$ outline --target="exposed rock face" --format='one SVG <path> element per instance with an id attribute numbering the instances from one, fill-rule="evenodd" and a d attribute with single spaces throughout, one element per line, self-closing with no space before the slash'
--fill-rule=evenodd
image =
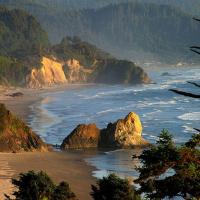
<path id="1" fill-rule="evenodd" d="M 96 60 L 88 67 L 80 64 L 79 60 L 73 58 L 67 59 L 56 59 L 58 58 L 53 56 L 47 57 L 43 56 L 40 65 L 42 66 L 39 68 L 33 68 L 30 73 L 26 77 L 26 83 L 29 88 L 41 88 L 46 86 L 50 86 L 59 84 L 70 83 L 94 83 L 117 84 L 137 84 L 144 83 L 146 84 L 151 82 L 150 78 L 147 75 L 142 68 L 138 67 L 132 62 L 124 60 L 118 60 L 114 58 L 105 60 Z"/>
<path id="2" fill-rule="evenodd" d="M 93 72 L 92 71 L 91 69 L 86 69 L 85 67 L 81 66 L 79 61 L 78 60 L 71 58 L 73 59 L 69 59 L 66 63 L 64 67 L 65 75 L 66 75 L 66 79 L 67 79 L 69 83 L 86 83 L 88 80 L 89 75 Z"/>
<path id="3" fill-rule="evenodd" d="M 137 146 L 147 146 L 148 142 L 142 138 L 142 125 L 140 119 L 138 115 L 132 112 L 131 111 L 124 119 L 120 119 L 114 123 L 112 123 L 108 124 L 107 128 L 100 130 L 97 128 L 95 124 L 83 125 L 78 125 L 73 131 L 63 142 L 60 148 L 64 149 L 77 148 L 75 149 L 96 147 L 105 148 L 131 148 Z"/>
<path id="4" fill-rule="evenodd" d="M 28 87 L 31 88 L 41 88 L 46 86 L 50 86 L 59 84 L 70 83 L 84 83 L 88 82 L 88 78 L 92 71 L 91 69 L 88 69 L 80 65 L 79 61 L 73 58 L 66 61 L 60 62 L 62 61 L 56 61 L 52 58 L 43 57 L 41 63 L 42 67 L 38 69 L 36 68 L 32 69 L 30 74 L 26 77 Z"/>
<path id="5" fill-rule="evenodd" d="M 139 117 L 136 113 L 132 112 L 131 111 L 124 119 L 120 119 L 114 123 L 112 123 L 108 124 L 107 128 L 103 129 L 101 132 L 101 136 L 99 144 L 100 147 L 117 147 L 121 148 L 128 147 L 141 146 L 145 146 L 149 143 L 143 139 L 142 136 L 142 125 Z"/>
<path id="6" fill-rule="evenodd" d="M 63 142 L 61 146 L 62 149 L 72 149 L 89 148 L 93 148 L 98 146 L 100 131 L 96 126 L 95 124 L 91 124 L 87 125 L 81 124 L 82 125 L 78 125 L 72 132 Z"/>
<path id="7" fill-rule="evenodd" d="M 63 64 L 52 59 L 45 57 L 43 57 L 42 60 L 42 67 L 38 69 L 34 68 L 31 72 L 30 75 L 27 76 L 27 83 L 28 87 L 33 88 L 40 88 L 46 86 L 51 86 L 57 84 L 62 84 L 67 82 L 65 74 L 63 70 Z"/>
<path id="8" fill-rule="evenodd" d="M 40 137 L 33 132 L 24 122 L 11 114 L 11 112 L 6 109 L 4 104 L 0 104 L 0 152 L 9 152 L 30 151 L 48 151 L 48 146 L 42 141 Z"/>

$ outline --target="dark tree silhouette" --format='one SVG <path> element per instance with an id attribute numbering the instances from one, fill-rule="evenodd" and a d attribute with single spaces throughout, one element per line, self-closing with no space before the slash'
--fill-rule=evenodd
<path id="1" fill-rule="evenodd" d="M 29 172 L 20 174 L 18 179 L 12 179 L 12 184 L 14 185 L 17 190 L 13 192 L 14 199 L 9 196 L 5 194 L 5 196 L 6 200 L 77 200 L 76 196 L 75 195 L 71 190 L 68 183 L 64 182 L 61 182 L 58 186 L 54 184 L 50 177 L 44 172 L 40 171 L 40 172 L 29 171 Z"/>
<path id="2" fill-rule="evenodd" d="M 97 183 L 97 185 L 92 185 L 92 190 L 91 195 L 94 200 L 141 200 L 140 195 L 137 194 L 134 188 L 127 179 L 122 179 L 115 175 L 116 174 L 112 174 L 107 177 L 103 177 L 103 178 L 98 180 Z"/>
<path id="3" fill-rule="evenodd" d="M 200 143 L 200 134 L 193 135 L 191 139 L 187 142 L 181 146 L 176 146 L 173 140 L 172 135 L 170 135 L 168 131 L 164 130 L 159 137 L 156 145 L 152 145 L 149 149 L 143 151 L 143 152 L 139 157 L 142 163 L 141 167 L 138 168 L 140 175 L 138 179 L 134 182 L 140 184 L 139 193 L 143 193 L 146 194 L 147 199 L 155 200 L 160 199 L 179 197 L 190 200 L 195 199 L 200 199 L 200 149 L 199 151 Z"/>
<path id="4" fill-rule="evenodd" d="M 179 90 L 173 89 L 168 90 L 178 94 L 189 97 L 196 98 L 200 98 L 200 95 L 195 94 L 186 92 Z"/>

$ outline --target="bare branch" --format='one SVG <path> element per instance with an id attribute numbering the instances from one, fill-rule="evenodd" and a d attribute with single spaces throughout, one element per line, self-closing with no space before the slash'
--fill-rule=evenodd
<path id="1" fill-rule="evenodd" d="M 187 83 L 189 83 L 197 87 L 200 87 L 200 84 L 198 84 L 194 82 L 187 81 Z"/>
<path id="2" fill-rule="evenodd" d="M 200 129 L 194 128 L 193 129 L 199 132 L 200 134 Z"/>
<path id="3" fill-rule="evenodd" d="M 196 53 L 199 54 L 200 54 L 200 52 L 192 48 L 190 48 L 191 51 Z"/>
<path id="4" fill-rule="evenodd" d="M 194 20 L 199 21 L 200 21 L 200 19 L 193 17 Z"/>
<path id="5" fill-rule="evenodd" d="M 182 91 L 174 89 L 172 89 L 168 90 L 178 94 L 189 97 L 194 98 L 200 98 L 200 95 L 195 94 Z"/>

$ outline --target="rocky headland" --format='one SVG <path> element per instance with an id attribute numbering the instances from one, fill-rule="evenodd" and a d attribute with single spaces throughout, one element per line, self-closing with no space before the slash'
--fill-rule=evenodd
<path id="1" fill-rule="evenodd" d="M 0 104 L 0 152 L 20 152 L 35 151 L 44 152 L 49 151 L 49 147 L 42 140 L 37 134 L 32 131 L 30 127 L 29 127 L 20 119 L 15 116 L 8 110 L 6 108 L 4 104 Z"/>
<path id="2" fill-rule="evenodd" d="M 101 83 L 106 84 L 131 84 L 150 83 L 151 81 L 146 72 L 134 63 L 130 61 L 117 59 L 108 53 L 89 43 L 84 41 L 77 37 L 66 37 L 58 44 L 50 44 L 47 33 L 43 29 L 42 27 L 33 16 L 21 10 L 11 10 L 0 6 L 0 24 L 2 24 L 2 29 L 0 33 L 0 42 L 1 46 L 0 51 L 0 85 L 9 86 L 17 86 L 37 89 L 56 85 L 65 84 Z M 18 17 L 18 21 L 14 20 L 16 15 Z"/>
<path id="3" fill-rule="evenodd" d="M 149 145 L 149 144 L 142 136 L 142 125 L 139 117 L 136 113 L 132 112 L 131 111 L 124 119 L 120 119 L 113 123 L 109 123 L 107 127 L 103 129 L 100 130 L 95 124 L 83 125 L 85 124 L 79 125 L 63 140 L 62 146 L 61 144 L 61 149 L 65 150 L 70 149 L 94 148 L 125 148 L 144 147 Z"/>

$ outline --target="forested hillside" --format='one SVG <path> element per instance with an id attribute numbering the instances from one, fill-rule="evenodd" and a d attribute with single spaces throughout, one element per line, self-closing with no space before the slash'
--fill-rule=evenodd
<path id="1" fill-rule="evenodd" d="M 34 51 L 48 46 L 49 40 L 48 42 L 48 37 L 46 33 L 35 19 L 34 17 L 23 11 L 19 10 L 14 10 L 10 11 L 8 10 L 4 7 L 0 7 L 0 53 L 1 55 L 12 56 L 20 57 L 25 55 L 26 54 L 30 54 L 34 53 Z"/>
<path id="2" fill-rule="evenodd" d="M 41 0 L 11 0 L 0 0 L 0 4 L 5 4 L 11 6 L 24 8 L 31 9 L 35 7 L 43 7 L 54 10 L 54 9 L 58 9 L 61 11 L 71 9 L 96 9 L 101 8 L 107 6 L 111 4 L 128 3 L 130 2 L 149 3 L 169 5 L 176 7 L 177 7 L 188 13 L 195 15 L 199 15 L 200 13 L 200 1 L 198 0 Z"/>
<path id="3" fill-rule="evenodd" d="M 50 44 L 46 33 L 34 17 L 24 11 L 15 9 L 13 10 L 9 10 L 4 7 L 0 7 L 0 85 L 10 85 L 25 86 L 33 88 L 37 88 L 45 86 L 51 86 L 56 84 L 71 83 L 83 83 L 87 82 L 98 83 L 110 83 L 114 84 L 119 83 L 149 83 L 150 81 L 147 75 L 142 69 L 131 62 L 123 60 L 117 60 L 112 56 L 93 45 L 83 41 L 77 37 L 66 37 L 58 44 L 54 45 Z M 114 75 L 111 79 L 104 79 L 106 71 Z M 102 77 L 101 79 L 97 78 L 100 76 Z M 110 64 L 108 65 L 108 60 Z"/>
<path id="4" fill-rule="evenodd" d="M 130 59 L 136 61 L 146 62 L 155 60 L 165 62 L 172 64 L 180 62 L 199 62 L 198 57 L 189 51 L 188 47 L 199 42 L 200 28 L 199 24 L 192 19 L 193 15 L 187 14 L 198 8 L 199 3 L 194 0 L 189 1 L 183 0 L 158 1 L 152 0 L 147 3 L 143 3 L 148 0 L 138 0 L 139 3 L 132 2 L 126 3 L 117 3 L 120 2 L 126 2 L 129 0 L 123 0 L 115 1 L 111 0 L 107 1 L 94 1 L 90 4 L 90 0 L 81 1 L 77 0 L 72 2 L 71 0 L 66 1 L 60 0 L 55 1 L 49 0 L 42 1 L 32 0 L 21 0 L 17 1 L 9 0 L 10 1 L 0 0 L 0 2 L 12 7 L 19 7 L 25 9 L 34 15 L 40 22 L 49 35 L 51 42 L 56 43 L 60 42 L 64 36 L 78 36 L 82 39 L 92 43 L 120 58 Z M 85 7 L 96 8 L 94 9 L 82 9 L 77 11 L 75 8 L 82 8 Z M 161 5 L 161 3 L 173 5 L 174 6 Z M 157 2 L 155 4 L 148 3 L 150 2 Z M 185 12 L 187 8 L 188 13 Z M 109 6 L 103 7 L 105 5 Z"/>
<path id="5" fill-rule="evenodd" d="M 34 59 L 34 56 L 38 57 L 39 53 L 42 49 L 47 48 L 49 44 L 48 37 L 45 31 L 41 28 L 40 24 L 36 21 L 34 17 L 23 11 L 19 10 L 15 10 L 9 11 L 4 7 L 0 7 L 0 84 L 10 84 L 14 85 L 18 83 L 25 84 L 25 76 L 29 71 L 29 66 L 32 64 L 36 66 L 39 62 L 39 59 Z"/>

